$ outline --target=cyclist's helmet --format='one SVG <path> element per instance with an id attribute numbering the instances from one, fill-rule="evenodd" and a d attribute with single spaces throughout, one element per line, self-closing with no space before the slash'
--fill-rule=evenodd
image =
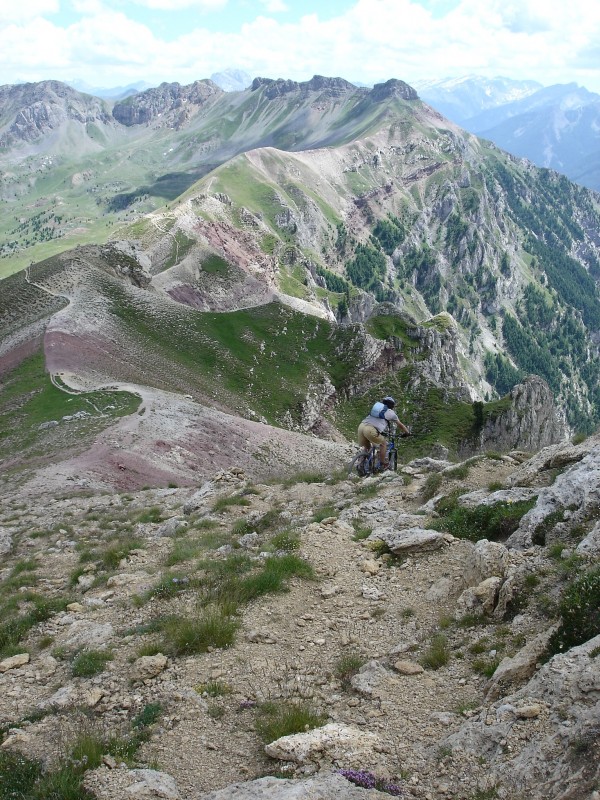
<path id="1" fill-rule="evenodd" d="M 395 402 L 394 398 L 390 396 L 387 396 L 383 398 L 382 402 L 386 405 L 392 410 L 395 406 Z"/>

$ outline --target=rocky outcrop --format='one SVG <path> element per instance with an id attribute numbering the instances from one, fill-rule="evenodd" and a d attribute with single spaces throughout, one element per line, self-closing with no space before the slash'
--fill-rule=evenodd
<path id="1" fill-rule="evenodd" d="M 163 83 L 159 86 L 129 97 L 115 104 L 112 115 L 120 123 L 129 127 L 137 125 L 149 124 L 159 117 L 166 115 L 168 121 L 172 123 L 182 114 L 189 115 L 189 108 L 196 112 L 208 103 L 218 98 L 224 92 L 210 80 L 201 80 L 187 86 L 182 86 L 178 83 Z"/>
<path id="2" fill-rule="evenodd" d="M 288 94 L 297 92 L 304 94 L 315 92 L 319 92 L 330 97 L 339 97 L 350 92 L 361 92 L 356 86 L 341 78 L 331 78 L 315 75 L 310 81 L 298 82 L 290 80 L 262 78 L 258 77 L 253 80 L 250 91 L 254 92 L 262 88 L 265 95 L 269 100 Z"/>
<path id="3" fill-rule="evenodd" d="M 538 376 L 532 375 L 513 388 L 509 394 L 498 406 L 479 421 L 479 430 L 471 440 L 463 442 L 460 451 L 462 456 L 489 449 L 505 452 L 514 449 L 535 452 L 547 446 L 560 442 L 566 435 L 566 428 L 558 413 L 551 390 L 546 381 Z"/>
<path id="4" fill-rule="evenodd" d="M 60 128 L 70 120 L 85 126 L 92 123 L 104 126 L 114 124 L 105 101 L 98 98 L 83 94 L 58 81 L 43 81 L 38 83 L 30 83 L 0 87 L 0 120 L 11 120 L 4 128 L 0 126 L 0 147 L 7 147 L 24 142 L 33 142 L 45 135 Z"/>
<path id="5" fill-rule="evenodd" d="M 522 519 L 519 528 L 506 540 L 509 547 L 526 548 L 534 544 L 542 545 L 548 543 L 548 538 L 555 526 L 560 526 L 560 533 L 563 534 L 595 515 L 600 507 L 600 445 L 595 447 L 580 461 L 558 476 L 552 486 L 542 488 L 539 493 L 537 503 Z"/>
<path id="6" fill-rule="evenodd" d="M 122 800 L 181 800 L 181 796 L 176 783 L 171 775 L 151 769 L 108 769 L 104 766 L 87 774 L 86 779 L 86 787 L 92 792 L 94 797 L 103 798 L 122 798 Z"/>
<path id="7" fill-rule="evenodd" d="M 458 329 L 454 320 L 449 314 L 443 313 L 434 317 L 425 324 L 408 329 L 407 334 L 418 343 L 417 351 L 420 357 L 416 360 L 412 385 L 416 390 L 423 382 L 445 390 L 451 390 L 453 397 L 467 402 L 471 400 L 471 393 L 458 357 Z"/>
<path id="8" fill-rule="evenodd" d="M 390 797 L 389 793 L 380 792 L 374 789 L 365 789 L 355 786 L 339 774 L 319 776 L 303 780 L 290 780 L 267 777 L 244 783 L 238 783 L 217 791 L 201 795 L 199 800 L 385 800 Z"/>
<path id="9" fill-rule="evenodd" d="M 391 79 L 383 83 L 375 84 L 369 95 L 370 99 L 376 102 L 382 102 L 391 98 L 395 98 L 408 101 L 419 100 L 418 95 L 414 88 L 403 81 L 395 79 Z"/>
<path id="10" fill-rule="evenodd" d="M 376 760 L 375 749 L 380 742 L 376 735 L 359 729 L 334 723 L 306 732 L 283 737 L 265 746 L 265 751 L 270 757 L 299 764 L 315 763 L 321 765 L 334 763 L 340 766 L 350 767 L 357 763 L 367 764 Z"/>
<path id="11" fill-rule="evenodd" d="M 496 784 L 534 800 L 546 800 L 550 798 L 592 798 L 600 776 L 600 761 L 597 757 L 600 702 L 600 673 L 595 656 L 600 645 L 600 635 L 567 653 L 554 656 L 521 690 L 486 707 L 442 743 L 454 750 L 486 759 L 492 785 Z"/>

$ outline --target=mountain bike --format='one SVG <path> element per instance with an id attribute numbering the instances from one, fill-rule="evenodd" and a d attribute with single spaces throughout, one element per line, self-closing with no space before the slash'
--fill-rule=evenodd
<path id="1" fill-rule="evenodd" d="M 384 471 L 381 465 L 379 455 L 379 445 L 374 444 L 367 450 L 361 447 L 348 466 L 348 476 L 355 472 L 362 477 L 378 474 Z M 387 436 L 387 440 L 386 454 L 389 465 L 386 469 L 397 471 L 398 457 L 397 439 L 404 438 L 410 434 L 394 433 Z"/>

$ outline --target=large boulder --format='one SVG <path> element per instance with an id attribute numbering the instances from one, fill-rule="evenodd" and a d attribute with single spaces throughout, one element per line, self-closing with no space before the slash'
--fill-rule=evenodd
<path id="1" fill-rule="evenodd" d="M 502 503 L 515 503 L 530 500 L 538 495 L 539 490 L 525 487 L 515 487 L 515 488 L 499 490 L 491 493 L 487 490 L 483 489 L 477 490 L 460 496 L 457 501 L 459 506 L 463 507 L 472 508 L 479 506 L 492 506 Z"/>
<path id="2" fill-rule="evenodd" d="M 600 445 L 600 434 L 595 434 L 576 446 L 567 441 L 546 447 L 541 450 L 532 457 L 524 461 L 520 467 L 512 473 L 508 480 L 511 486 L 529 486 L 550 470 L 561 470 L 581 460 L 595 447 Z"/>
<path id="3" fill-rule="evenodd" d="M 174 778 L 169 774 L 150 769 L 110 769 L 103 766 L 97 769 L 86 772 L 84 782 L 85 788 L 91 792 L 92 796 L 104 800 L 182 800 Z"/>
<path id="4" fill-rule="evenodd" d="M 500 796 L 511 797 L 516 786 L 520 795 L 531 800 L 546 800 L 550 798 L 590 798 L 600 782 L 600 759 L 596 756 L 600 734 L 600 672 L 597 654 L 600 648 L 600 635 L 588 642 L 565 653 L 556 655 L 539 669 L 526 685 L 516 692 L 484 707 L 455 732 L 437 745 L 452 748 L 456 758 L 485 757 L 489 780 L 499 788 Z"/>
<path id="5" fill-rule="evenodd" d="M 471 545 L 465 557 L 463 569 L 465 586 L 473 586 L 493 576 L 504 577 L 510 563 L 510 553 L 502 543 L 482 539 Z"/>
<path id="6" fill-rule="evenodd" d="M 597 445 L 579 461 L 558 476 L 553 484 L 540 490 L 536 505 L 522 519 L 518 529 L 507 539 L 507 546 L 515 548 L 526 549 L 535 544 L 545 544 L 547 534 L 556 522 L 563 522 L 571 529 L 600 510 L 600 445 Z"/>
<path id="7" fill-rule="evenodd" d="M 554 625 L 536 636 L 512 657 L 505 657 L 497 667 L 486 690 L 486 694 L 489 700 L 497 699 L 510 685 L 522 683 L 534 674 L 546 651 L 550 638 L 557 629 L 559 625 Z"/>
<path id="8" fill-rule="evenodd" d="M 321 766 L 335 764 L 342 767 L 352 767 L 357 764 L 370 765 L 377 760 L 375 749 L 380 743 L 379 739 L 375 734 L 337 723 L 331 723 L 307 732 L 285 736 L 265 746 L 265 751 L 270 757 L 303 765 L 311 763 Z"/>
<path id="9" fill-rule="evenodd" d="M 439 549 L 446 542 L 443 534 L 432 530 L 428 530 L 418 527 L 414 527 L 402 530 L 391 528 L 378 527 L 374 529 L 368 538 L 369 541 L 382 541 L 387 545 L 391 552 L 398 555 L 411 553 L 428 552 Z"/>
<path id="10" fill-rule="evenodd" d="M 389 800 L 390 795 L 373 789 L 365 789 L 355 786 L 339 774 L 331 774 L 318 776 L 302 780 L 284 780 L 271 777 L 266 777 L 243 783 L 237 783 L 225 788 L 200 795 L 197 800 Z"/>
<path id="11" fill-rule="evenodd" d="M 594 527 L 576 547 L 576 552 L 578 555 L 587 557 L 596 560 L 600 558 L 600 522 L 597 522 Z"/>

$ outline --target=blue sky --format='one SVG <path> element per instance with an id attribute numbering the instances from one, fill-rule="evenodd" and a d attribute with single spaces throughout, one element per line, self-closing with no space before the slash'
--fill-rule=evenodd
<path id="1" fill-rule="evenodd" d="M 155 85 L 163 81 L 191 82 L 227 68 L 240 68 L 252 76 L 283 77 L 304 80 L 315 74 L 340 76 L 367 84 L 394 77 L 415 83 L 424 79 L 478 75 L 537 80 L 543 84 L 575 82 L 600 93 L 600 62 L 597 55 L 600 38 L 600 4 L 579 0 L 436 0 L 208 0 L 0 0 L 0 84 L 48 79 L 77 80 L 99 87 L 111 87 L 141 81 Z"/>

